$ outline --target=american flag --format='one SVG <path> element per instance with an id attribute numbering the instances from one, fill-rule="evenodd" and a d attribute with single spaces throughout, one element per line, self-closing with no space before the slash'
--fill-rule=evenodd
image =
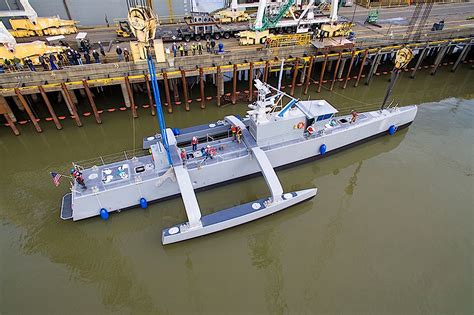
<path id="1" fill-rule="evenodd" d="M 56 187 L 58 187 L 60 184 L 61 175 L 57 173 L 53 172 L 49 173 L 51 174 L 53 182 Z"/>

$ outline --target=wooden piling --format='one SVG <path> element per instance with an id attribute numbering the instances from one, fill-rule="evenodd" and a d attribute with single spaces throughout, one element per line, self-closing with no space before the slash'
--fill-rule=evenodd
<path id="1" fill-rule="evenodd" d="M 150 85 L 150 75 L 146 74 L 148 75 L 145 75 L 145 81 L 149 103 L 151 110 L 151 115 L 154 116 L 156 115 L 155 106 L 152 95 Z"/>
<path id="2" fill-rule="evenodd" d="M 266 83 L 268 79 L 269 67 L 269 63 L 268 59 L 265 63 L 264 74 L 264 82 Z"/>
<path id="3" fill-rule="evenodd" d="M 171 97 L 170 93 L 168 77 L 166 72 L 162 72 L 165 90 L 165 92 L 166 100 L 168 104 L 168 113 L 172 113 L 173 111 L 173 109 L 171 101 Z"/>
<path id="4" fill-rule="evenodd" d="M 62 129 L 62 126 L 53 108 L 45 91 L 42 85 L 38 86 L 38 89 L 51 116 L 55 124 L 57 129 L 60 130 Z"/>
<path id="5" fill-rule="evenodd" d="M 82 80 L 84 88 L 85 91 L 91 107 L 92 109 L 97 123 L 100 124 L 102 123 L 101 119 L 96 106 L 95 102 L 93 98 L 93 95 L 88 84 L 87 80 Z"/>
<path id="6" fill-rule="evenodd" d="M 18 129 L 16 127 L 9 113 L 11 112 L 11 110 L 5 98 L 6 97 L 0 96 L 0 112 L 2 113 L 6 120 L 8 125 L 12 130 L 15 135 L 20 135 L 20 133 Z"/>
<path id="7" fill-rule="evenodd" d="M 250 62 L 249 69 L 249 94 L 248 101 L 251 102 L 252 102 L 253 98 L 253 82 L 254 66 L 253 62 Z"/>
<path id="8" fill-rule="evenodd" d="M 189 104 L 188 91 L 188 87 L 187 83 L 186 74 L 185 70 L 181 70 L 181 78 L 183 89 L 183 93 L 185 105 L 185 110 L 188 111 L 190 110 Z"/>
<path id="9" fill-rule="evenodd" d="M 345 89 L 348 81 L 349 81 L 353 64 L 354 63 L 355 55 L 355 50 L 352 50 L 351 58 L 347 74 L 342 88 Z"/>
<path id="10" fill-rule="evenodd" d="M 380 61 L 383 55 L 382 56 L 381 51 L 379 48 L 379 50 L 376 54 L 373 61 L 368 74 L 367 75 L 365 85 L 369 85 L 371 81 L 371 80 L 376 72 L 380 63 Z"/>
<path id="11" fill-rule="evenodd" d="M 28 103 L 27 102 L 19 89 L 20 88 L 15 88 L 15 92 L 22 105 L 25 109 L 30 119 L 34 125 L 36 130 L 38 133 L 42 132 L 42 130 L 35 117 Z"/>
<path id="12" fill-rule="evenodd" d="M 296 81 L 298 73 L 299 62 L 299 58 L 296 58 L 296 59 L 293 71 L 294 71 L 293 74 L 291 86 L 290 95 L 294 96 L 295 85 L 296 87 Z"/>
<path id="13" fill-rule="evenodd" d="M 305 84 L 304 95 L 307 95 L 309 86 L 310 84 L 310 80 L 312 75 L 312 71 L 314 62 L 314 56 L 311 56 L 309 62 L 309 67 L 306 75 Z"/>
<path id="14" fill-rule="evenodd" d="M 70 110 L 71 108 L 72 114 L 78 127 L 80 127 L 83 125 L 78 113 L 77 110 L 76 106 L 73 101 L 69 91 L 65 83 L 63 82 L 62 81 L 61 85 L 65 98 L 65 102 L 68 103 Z"/>
<path id="15" fill-rule="evenodd" d="M 323 64 L 320 76 L 318 88 L 317 92 L 320 93 L 323 82 L 324 76 L 325 71 L 328 59 L 328 54 L 326 53 L 325 55 Z"/>
<path id="16" fill-rule="evenodd" d="M 449 46 L 447 45 L 443 47 L 442 47 L 439 52 L 435 60 L 434 65 L 434 66 L 431 71 L 430 74 L 433 75 L 435 74 L 444 57 Z"/>
<path id="17" fill-rule="evenodd" d="M 231 101 L 234 106 L 236 104 L 236 100 L 237 84 L 237 64 L 234 64 L 233 67 L 233 84 L 232 97 Z"/>
<path id="18" fill-rule="evenodd" d="M 455 72 L 461 62 L 463 62 L 469 53 L 473 40 L 471 39 L 472 40 L 468 43 L 466 43 L 460 54 L 456 60 L 451 70 L 451 72 Z"/>
<path id="19" fill-rule="evenodd" d="M 12 130 L 15 135 L 20 135 L 20 133 L 19 131 L 12 120 L 9 114 L 7 113 L 5 113 L 3 114 L 7 122 L 7 123 Z"/>
<path id="20" fill-rule="evenodd" d="M 133 118 L 137 118 L 138 116 L 138 114 L 136 108 L 134 99 L 133 92 L 130 85 L 129 77 L 127 76 L 124 77 L 124 78 L 128 96 L 130 100 L 132 111 Z"/>
<path id="21" fill-rule="evenodd" d="M 217 91 L 216 98 L 217 102 L 217 106 L 220 107 L 221 105 L 221 70 L 220 66 L 217 66 L 216 81 Z"/>
<path id="22" fill-rule="evenodd" d="M 203 109 L 206 107 L 205 104 L 205 95 L 204 76 L 204 72 L 202 67 L 199 68 L 200 80 L 200 89 L 201 105 L 201 109 Z"/>
<path id="23" fill-rule="evenodd" d="M 410 76 L 410 78 L 415 78 L 415 75 L 418 69 L 419 71 L 421 64 L 426 56 L 429 49 L 429 48 L 428 44 L 421 52 Z"/>
<path id="24" fill-rule="evenodd" d="M 341 60 L 342 56 L 342 52 L 339 52 L 338 58 L 336 64 L 334 71 L 333 79 L 331 83 L 330 90 L 331 91 L 332 91 L 335 83 L 337 79 L 337 75 Z"/>
<path id="25" fill-rule="evenodd" d="M 359 83 L 360 79 L 361 78 L 364 67 L 368 54 L 368 49 L 366 49 L 364 53 L 364 57 L 363 58 L 361 64 L 356 81 L 354 85 L 354 87 L 357 87 Z"/>

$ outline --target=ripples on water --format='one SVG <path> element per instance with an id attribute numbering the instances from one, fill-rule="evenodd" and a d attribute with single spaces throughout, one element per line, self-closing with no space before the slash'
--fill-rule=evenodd
<path id="1" fill-rule="evenodd" d="M 96 125 L 91 117 L 85 119 L 86 128 L 78 128 L 66 121 L 64 131 L 56 131 L 51 123 L 42 134 L 36 134 L 30 126 L 22 127 L 21 137 L 12 137 L 6 127 L 0 130 L 1 167 L 0 186 L 0 314 L 36 313 L 43 314 L 63 313 L 132 312 L 180 314 L 185 312 L 281 314 L 290 313 L 412 313 L 472 313 L 472 245 L 474 102 L 472 98 L 472 71 L 465 69 L 456 74 L 440 73 L 435 77 L 420 75 L 415 81 L 405 78 L 397 85 L 396 98 L 401 105 L 422 103 L 413 126 L 390 137 L 383 137 L 325 159 L 277 172 L 285 189 L 319 188 L 317 197 L 274 216 L 217 234 L 179 244 L 161 247 L 161 228 L 186 220 L 182 202 L 177 199 L 156 203 L 145 210 L 137 209 L 112 215 L 108 223 L 96 218 L 73 223 L 60 221 L 58 210 L 60 198 L 67 190 L 67 179 L 57 190 L 51 183 L 48 171 L 67 168 L 68 162 L 119 152 L 141 142 L 141 137 L 155 133 L 156 121 L 143 110 L 136 122 L 136 139 L 131 130 L 132 122 L 127 113 L 104 114 L 104 125 Z M 202 212 L 210 212 L 264 196 L 268 193 L 263 179 L 257 178 L 198 193 Z M 369 87 L 338 89 L 333 94 L 323 93 L 317 97 L 328 98 L 341 112 L 356 108 L 376 108 L 387 82 L 380 77 Z M 210 102 L 207 109 L 184 113 L 178 108 L 175 114 L 166 117 L 169 126 L 181 127 L 213 120 L 234 112 L 242 114 L 246 109 L 244 104 L 215 109 Z M 310 92 L 313 98 L 317 95 L 313 87 Z"/>

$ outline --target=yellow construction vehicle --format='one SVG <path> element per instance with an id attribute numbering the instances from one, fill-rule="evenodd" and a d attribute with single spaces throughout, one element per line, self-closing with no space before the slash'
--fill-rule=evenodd
<path id="1" fill-rule="evenodd" d="M 72 20 L 64 20 L 57 17 L 38 17 L 34 23 L 29 19 L 10 19 L 10 23 L 13 29 L 11 32 L 14 37 L 46 36 L 57 35 L 63 35 L 77 33 L 76 21 Z"/>
<path id="2" fill-rule="evenodd" d="M 243 31 L 236 34 L 237 37 L 239 37 L 239 44 L 242 45 L 246 46 L 247 45 L 264 44 L 269 36 L 270 35 L 269 30 L 266 30 L 261 32 L 247 31 Z"/>
<path id="3" fill-rule="evenodd" d="M 118 20 L 117 23 L 116 33 L 118 37 L 128 38 L 132 36 L 133 36 L 133 34 L 131 30 L 129 22 L 126 20 Z"/>
<path id="4" fill-rule="evenodd" d="M 242 22 L 248 21 L 250 20 L 250 16 L 243 10 L 236 10 L 224 9 L 226 10 L 221 10 L 216 12 L 212 15 L 217 22 L 225 24 L 225 23 Z"/>
<path id="5" fill-rule="evenodd" d="M 311 33 L 289 34 L 280 35 L 270 34 L 268 30 L 267 30 L 262 32 L 244 31 L 237 34 L 239 38 L 239 44 L 244 46 L 246 45 L 265 44 L 267 48 L 285 47 L 292 46 L 309 45 L 311 41 Z"/>
<path id="6" fill-rule="evenodd" d="M 323 37 L 327 38 L 328 37 L 348 36 L 352 30 L 353 23 L 349 22 L 344 22 L 342 23 L 324 24 L 320 26 L 320 28 L 319 33 L 323 35 Z"/>

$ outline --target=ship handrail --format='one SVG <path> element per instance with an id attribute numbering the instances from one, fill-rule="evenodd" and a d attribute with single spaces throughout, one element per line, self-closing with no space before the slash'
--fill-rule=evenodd
<path id="1" fill-rule="evenodd" d="M 148 150 L 138 149 L 130 149 L 132 150 L 127 150 L 120 152 L 110 154 L 106 155 L 101 155 L 97 157 L 93 158 L 76 161 L 72 162 L 73 166 L 77 166 L 81 169 L 89 168 L 94 166 L 105 165 L 114 163 L 125 160 L 130 160 L 135 157 L 140 157 L 149 154 Z"/>

